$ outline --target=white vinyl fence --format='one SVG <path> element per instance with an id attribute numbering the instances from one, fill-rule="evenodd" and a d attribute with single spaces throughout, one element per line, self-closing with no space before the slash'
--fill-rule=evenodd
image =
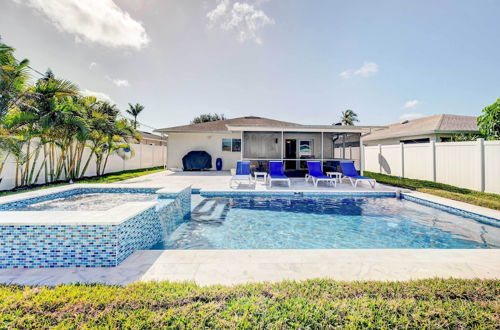
<path id="1" fill-rule="evenodd" d="M 476 141 L 468 142 L 456 142 L 411 144 L 364 146 L 364 170 L 374 172 L 407 178 L 427 180 L 480 191 L 500 194 L 500 141 L 485 141 L 480 138 Z"/>
<path id="2" fill-rule="evenodd" d="M 123 159 L 115 153 L 110 156 L 104 173 L 120 172 L 121 171 L 162 166 L 166 164 L 166 156 L 167 154 L 165 146 L 159 146 L 140 144 L 131 144 L 134 155 L 128 159 Z M 9 157 L 1 174 L 0 191 L 14 188 L 15 184 L 16 164 L 13 158 Z M 84 175 L 88 177 L 96 175 L 96 165 L 94 157 L 90 162 L 90 163 Z M 36 183 L 40 184 L 44 183 L 44 174 L 42 169 L 42 173 Z M 83 160 L 87 159 L 90 151 L 87 148 L 84 153 Z M 37 169 L 43 163 L 39 159 Z"/>

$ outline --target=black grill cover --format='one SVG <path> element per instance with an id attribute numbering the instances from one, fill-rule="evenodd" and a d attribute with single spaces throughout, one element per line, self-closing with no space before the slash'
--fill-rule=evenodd
<path id="1" fill-rule="evenodd" d="M 192 151 L 187 154 L 182 159 L 184 170 L 201 170 L 208 169 L 212 168 L 212 160 L 211 155 L 204 151 Z"/>

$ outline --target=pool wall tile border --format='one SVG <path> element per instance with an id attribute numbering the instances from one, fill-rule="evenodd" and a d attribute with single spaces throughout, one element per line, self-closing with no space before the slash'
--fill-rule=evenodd
<path id="1" fill-rule="evenodd" d="M 256 191 L 211 191 L 201 190 L 200 193 L 202 197 L 265 197 L 332 197 L 396 197 L 396 192 L 317 192 L 285 191 L 268 192 Z"/>
<path id="2" fill-rule="evenodd" d="M 417 197 L 405 193 L 401 193 L 401 198 L 407 200 L 423 205 L 429 206 L 438 209 L 457 215 L 471 218 L 479 222 L 495 226 L 500 226 L 500 219 L 490 217 L 469 211 L 446 205 L 436 202 Z"/>

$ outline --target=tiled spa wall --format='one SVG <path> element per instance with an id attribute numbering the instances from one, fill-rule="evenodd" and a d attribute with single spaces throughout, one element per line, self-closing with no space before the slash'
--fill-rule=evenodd
<path id="1" fill-rule="evenodd" d="M 117 265 L 136 250 L 149 248 L 161 240 L 166 235 L 175 229 L 177 225 L 190 215 L 190 186 L 179 193 L 162 196 L 169 199 L 160 199 L 157 205 L 117 225 L 0 225 L 0 268 L 48 268 L 71 267 L 112 267 Z"/>
<path id="2" fill-rule="evenodd" d="M 118 252 L 117 263 L 122 261 L 136 250 L 147 249 L 159 242 L 166 236 L 173 232 L 179 224 L 190 217 L 191 209 L 191 188 L 189 187 L 178 193 L 159 194 L 160 201 L 156 207 L 147 210 L 139 215 L 120 224 L 118 228 Z"/>

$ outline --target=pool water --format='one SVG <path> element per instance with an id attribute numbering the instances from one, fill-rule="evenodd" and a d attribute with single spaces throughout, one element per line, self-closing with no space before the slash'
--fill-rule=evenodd
<path id="1" fill-rule="evenodd" d="M 156 245 L 154 249 L 315 249 L 346 248 L 452 248 L 458 249 L 481 248 L 500 248 L 500 228 L 413 202 L 394 198 L 270 198 L 203 198 L 198 195 L 190 220 L 182 223 L 174 230 L 166 235 L 161 243 Z"/>
<path id="2" fill-rule="evenodd" d="M 82 193 L 69 196 L 47 200 L 41 202 L 16 206 L 14 210 L 19 211 L 105 211 L 122 204 L 133 202 L 154 201 L 157 197 L 157 195 L 148 193 Z"/>

